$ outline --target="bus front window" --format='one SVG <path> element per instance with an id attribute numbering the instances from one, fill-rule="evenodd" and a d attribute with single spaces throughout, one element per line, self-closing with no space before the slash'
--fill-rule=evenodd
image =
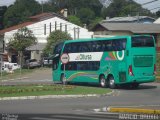
<path id="1" fill-rule="evenodd" d="M 58 68 L 59 60 L 58 58 L 54 58 L 53 61 L 52 65 L 52 69 L 55 70 Z"/>

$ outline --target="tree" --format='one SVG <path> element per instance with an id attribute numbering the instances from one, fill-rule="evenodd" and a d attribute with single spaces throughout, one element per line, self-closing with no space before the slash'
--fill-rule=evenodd
<path id="1" fill-rule="evenodd" d="M 156 12 L 156 16 L 159 17 L 160 17 L 160 10 Z"/>
<path id="2" fill-rule="evenodd" d="M 92 9 L 86 8 L 82 8 L 78 11 L 77 16 L 79 17 L 83 24 L 85 24 L 89 25 L 89 24 L 91 21 L 92 20 L 95 18 L 95 14 L 94 11 L 90 10 Z"/>
<path id="3" fill-rule="evenodd" d="M 92 10 L 97 15 L 95 16 L 99 16 L 101 11 L 102 6 L 100 2 L 98 1 L 100 0 L 49 0 L 52 4 L 55 8 L 56 7 L 57 12 L 61 10 L 62 9 L 67 8 L 68 10 L 69 15 L 77 15 L 78 11 L 82 8 L 88 8 Z"/>
<path id="4" fill-rule="evenodd" d="M 41 12 L 41 6 L 37 1 L 33 0 L 16 0 L 14 4 L 8 7 L 7 11 L 5 12 L 4 19 L 4 23 L 5 27 L 8 27 L 18 24 L 18 23 L 26 21 L 31 16 L 36 15 L 36 14 Z"/>
<path id="5" fill-rule="evenodd" d="M 82 26 L 82 24 L 79 18 L 76 16 L 71 15 L 71 16 L 68 17 L 69 22 L 73 23 L 79 26 Z"/>
<path id="6" fill-rule="evenodd" d="M 20 65 L 22 65 L 23 61 L 22 63 L 23 53 L 25 52 L 26 48 L 32 45 L 37 43 L 37 39 L 36 38 L 32 32 L 31 30 L 30 30 L 26 27 L 22 28 L 21 28 L 14 34 L 12 40 L 11 38 L 8 44 L 8 48 L 11 49 L 13 49 L 17 51 L 18 52 L 19 60 Z"/>
<path id="7" fill-rule="evenodd" d="M 93 19 L 89 25 L 89 28 L 90 30 L 101 21 L 104 19 L 100 17 L 96 17 L 94 20 Z"/>
<path id="8" fill-rule="evenodd" d="M 104 19 L 107 15 L 107 17 L 112 17 L 110 18 L 114 17 L 127 16 L 129 15 L 134 16 L 138 14 L 141 15 L 149 15 L 149 16 L 153 15 L 149 10 L 142 8 L 142 6 L 134 1 L 132 0 L 113 0 L 113 1 L 108 8 L 106 8 L 102 9 L 102 10 L 101 14 Z"/>
<path id="9" fill-rule="evenodd" d="M 7 10 L 7 6 L 0 6 L 0 30 L 4 28 L 3 22 L 4 14 L 6 11 Z"/>
<path id="10" fill-rule="evenodd" d="M 46 46 L 44 50 L 43 49 L 44 55 L 46 55 L 47 56 L 52 53 L 53 49 L 57 43 L 63 42 L 63 41 L 67 40 L 71 40 L 72 39 L 70 35 L 71 34 L 66 33 L 68 32 L 59 31 L 61 30 L 57 30 L 52 32 L 51 33 L 47 39 L 47 41 L 48 41 Z"/>

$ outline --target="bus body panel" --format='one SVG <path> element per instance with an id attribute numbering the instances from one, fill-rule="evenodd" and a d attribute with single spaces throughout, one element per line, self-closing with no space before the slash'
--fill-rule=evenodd
<path id="1" fill-rule="evenodd" d="M 133 42 L 131 36 L 117 36 L 119 37 L 109 38 L 100 38 L 84 40 L 77 40 L 67 41 L 65 42 L 60 54 L 64 53 L 68 53 L 71 58 L 69 62 L 66 66 L 66 70 L 65 72 L 67 81 L 70 82 L 84 82 L 95 83 L 99 83 L 99 79 L 100 75 L 104 75 L 107 81 L 107 79 L 108 75 L 113 75 L 116 84 L 120 84 L 133 83 L 135 82 L 140 83 L 152 82 L 155 81 L 154 66 L 156 62 L 156 53 L 155 46 L 153 47 L 132 47 Z M 100 51 L 90 52 L 86 51 L 74 53 L 74 49 L 72 54 L 72 52 L 65 51 L 66 47 L 70 51 L 72 51 L 76 45 L 83 44 L 82 46 L 88 46 L 85 44 L 91 43 L 96 45 L 100 40 L 102 43 L 109 44 L 105 41 L 115 41 L 122 40 L 122 42 L 126 41 L 126 45 L 125 48 L 119 48 L 123 46 L 119 46 L 114 50 L 112 51 L 109 47 L 107 48 L 111 50 L 105 51 Z M 61 75 L 64 74 L 63 70 L 63 66 L 61 62 L 59 60 L 59 63 L 58 68 L 53 70 L 53 80 L 56 81 L 60 81 Z M 130 75 L 129 70 L 130 66 L 132 69 L 133 75 Z M 95 66 L 99 64 L 99 69 Z M 149 37 L 147 34 L 145 37 Z M 93 70 L 90 69 L 91 66 Z M 93 42 L 97 42 L 96 44 Z M 72 45 L 72 47 L 70 46 L 68 45 Z M 101 60 L 100 58 L 99 56 L 101 56 Z M 77 67 L 80 66 L 81 68 Z M 79 58 L 82 57 L 82 59 Z M 98 57 L 98 59 L 95 58 Z M 73 57 L 70 56 L 75 56 Z M 87 65 L 87 70 L 86 68 Z"/>
<path id="2" fill-rule="evenodd" d="M 127 83 L 135 82 L 140 83 L 154 82 L 155 80 L 154 68 L 156 63 L 156 52 L 155 45 L 155 41 L 154 39 L 154 43 L 153 47 L 148 45 L 148 46 L 141 45 L 137 45 L 133 47 L 132 42 L 133 42 L 130 38 L 129 40 L 130 44 L 128 44 L 130 48 L 129 52 L 128 67 L 128 69 L 131 64 L 132 67 L 133 75 L 130 76 L 128 73 L 128 79 Z M 147 37 L 151 37 L 149 36 L 144 36 Z"/>

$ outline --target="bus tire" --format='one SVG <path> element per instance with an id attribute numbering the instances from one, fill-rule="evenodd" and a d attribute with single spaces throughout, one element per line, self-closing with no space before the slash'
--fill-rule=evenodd
<path id="1" fill-rule="evenodd" d="M 131 88 L 135 89 L 139 87 L 139 84 L 137 83 L 132 83 L 131 86 Z"/>
<path id="2" fill-rule="evenodd" d="M 108 80 L 108 84 L 109 88 L 114 89 L 116 88 L 114 77 L 112 76 L 113 75 L 109 76 Z"/>
<path id="3" fill-rule="evenodd" d="M 62 74 L 60 80 L 63 85 L 67 84 L 66 83 L 65 77 L 64 74 Z"/>
<path id="4" fill-rule="evenodd" d="M 106 80 L 104 76 L 105 75 L 101 75 L 99 78 L 99 83 L 101 87 L 106 87 Z"/>

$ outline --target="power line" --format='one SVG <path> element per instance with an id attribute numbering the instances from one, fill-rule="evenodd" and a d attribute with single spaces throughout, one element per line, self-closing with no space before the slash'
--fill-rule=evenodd
<path id="1" fill-rule="evenodd" d="M 152 10 L 159 9 L 160 7 L 156 7 L 151 9 L 149 10 Z"/>
<path id="2" fill-rule="evenodd" d="M 153 1 L 146 2 L 141 4 L 142 6 L 153 3 L 154 2 L 159 1 L 157 0 L 151 0 Z"/>

